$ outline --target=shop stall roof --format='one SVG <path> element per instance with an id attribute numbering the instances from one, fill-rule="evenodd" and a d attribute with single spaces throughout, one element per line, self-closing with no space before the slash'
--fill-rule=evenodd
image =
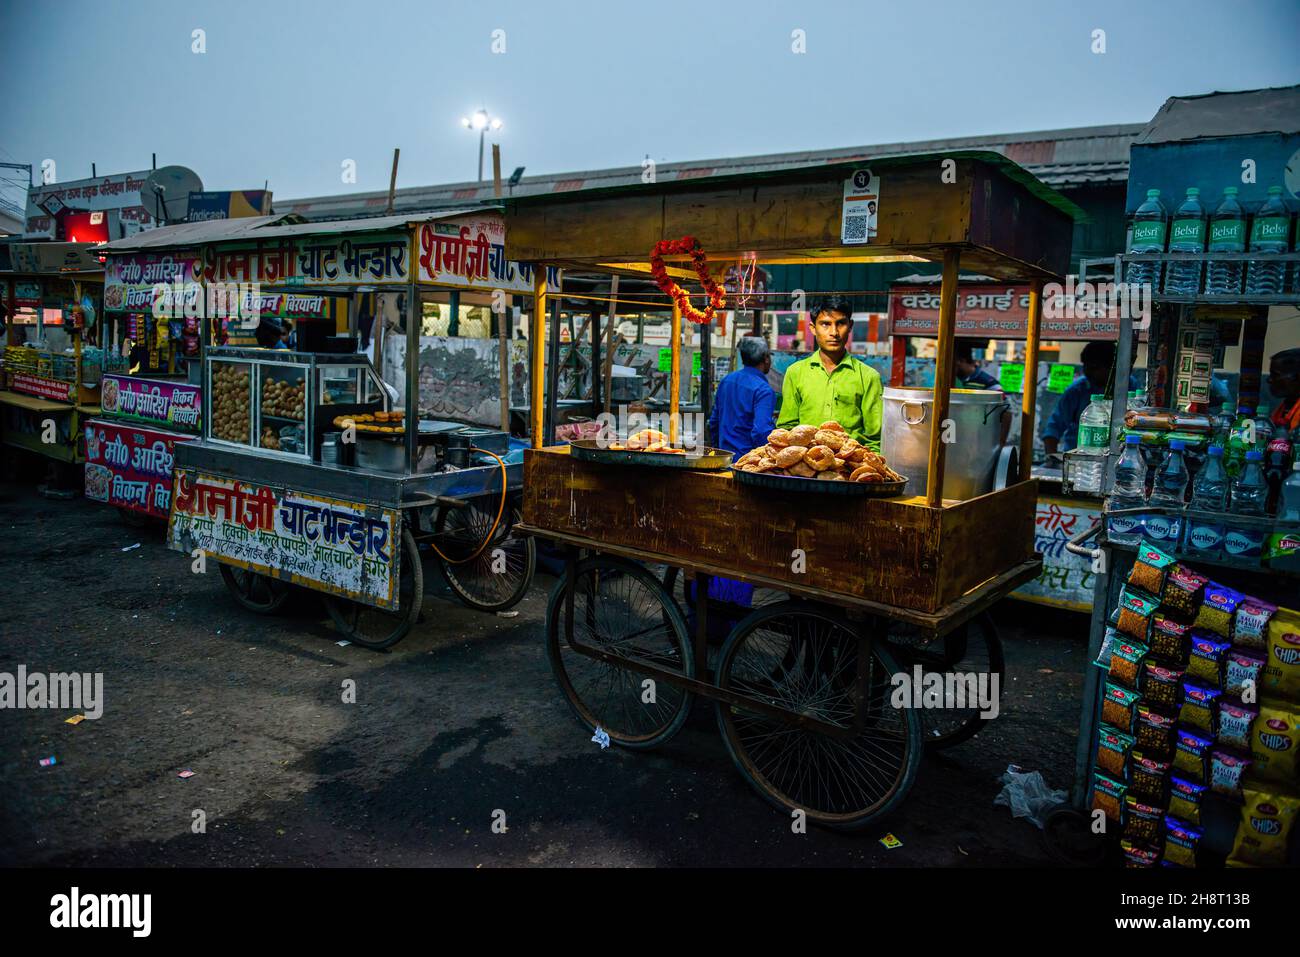
<path id="1" fill-rule="evenodd" d="M 1235 92 L 1216 92 L 1200 95 L 1169 98 L 1134 141 L 1133 146 L 1142 146 L 1228 137 L 1300 133 L 1300 85 Z"/>
<path id="2" fill-rule="evenodd" d="M 478 207 L 473 210 L 462 208 L 421 213 L 332 221 L 309 222 L 299 215 L 289 214 L 208 221 L 161 227 L 108 243 L 100 248 L 107 253 L 121 253 L 229 242 L 242 242 L 311 235 L 332 235 L 384 231 L 480 212 L 489 207 Z"/>
<path id="3" fill-rule="evenodd" d="M 760 264 L 829 261 L 937 261 L 950 249 L 960 249 L 963 265 L 999 279 L 1048 280 L 1062 276 L 1068 267 L 1073 224 L 1086 218 L 1081 209 L 1004 156 L 982 150 L 888 156 L 815 167 L 711 177 L 706 180 L 634 185 L 505 199 L 507 256 L 512 260 L 643 275 L 649 251 L 657 240 L 695 235 L 714 261 L 755 257 Z M 840 237 L 844 185 L 854 171 L 869 166 L 881 180 L 877 236 L 868 244 L 844 245 Z"/>

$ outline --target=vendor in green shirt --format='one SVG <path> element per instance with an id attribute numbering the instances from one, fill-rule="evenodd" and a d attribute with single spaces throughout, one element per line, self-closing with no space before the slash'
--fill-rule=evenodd
<path id="1" fill-rule="evenodd" d="M 852 306 L 845 296 L 829 296 L 815 304 L 811 314 L 814 334 L 818 348 L 809 358 L 799 360 L 787 368 L 782 387 L 782 403 L 776 426 L 784 429 L 803 424 L 816 426 L 831 420 L 838 422 L 849 435 L 876 451 L 880 448 L 883 390 L 879 373 L 847 352 L 852 329 Z"/>

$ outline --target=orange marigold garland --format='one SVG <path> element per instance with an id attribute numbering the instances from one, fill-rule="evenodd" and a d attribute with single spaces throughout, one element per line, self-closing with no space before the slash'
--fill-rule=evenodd
<path id="1" fill-rule="evenodd" d="M 723 308 L 725 301 L 724 289 L 709 274 L 707 257 L 699 243 L 693 236 L 686 236 L 676 240 L 665 240 L 657 242 L 650 254 L 651 273 L 660 289 L 675 301 L 684 317 L 695 323 L 701 324 L 711 322 L 717 310 Z M 698 275 L 708 297 L 708 304 L 703 312 L 692 307 L 688 294 L 669 275 L 663 260 L 664 255 L 679 255 L 690 254 L 694 271 Z"/>

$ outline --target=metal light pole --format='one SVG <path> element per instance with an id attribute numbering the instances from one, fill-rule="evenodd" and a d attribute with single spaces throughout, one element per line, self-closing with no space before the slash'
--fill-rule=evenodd
<path id="1" fill-rule="evenodd" d="M 500 118 L 490 117 L 486 110 L 480 108 L 470 116 L 461 118 L 461 125 L 466 128 L 480 133 L 479 155 L 478 162 L 478 182 L 483 183 L 483 170 L 485 135 L 487 130 L 497 131 L 501 129 L 503 124 Z"/>

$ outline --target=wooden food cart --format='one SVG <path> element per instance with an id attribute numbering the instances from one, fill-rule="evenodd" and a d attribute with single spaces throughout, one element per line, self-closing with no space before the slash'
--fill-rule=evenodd
<path id="1" fill-rule="evenodd" d="M 740 772 L 769 802 L 835 828 L 862 828 L 897 805 L 911 785 L 923 747 L 917 710 L 890 703 L 900 652 L 882 639 L 888 622 L 902 622 L 930 641 L 952 633 L 1041 569 L 1033 548 L 1036 487 L 1023 465 L 1019 483 L 969 501 L 942 500 L 946 448 L 943 429 L 931 430 L 926 496 L 882 498 L 835 494 L 820 481 L 797 493 L 745 486 L 725 472 L 596 464 L 541 445 L 542 375 L 532 376 L 533 448 L 525 455 L 524 531 L 569 548 L 568 569 L 549 601 L 546 642 L 556 679 L 580 722 L 626 748 L 655 748 L 681 730 L 696 694 L 714 702 L 722 735 Z M 996 278 L 1032 284 L 1028 365 L 1036 360 L 1042 284 L 1061 276 L 1068 264 L 1072 220 L 1069 203 L 996 153 L 935 154 L 506 201 L 507 240 L 510 257 L 575 273 L 645 274 L 648 252 L 661 240 L 693 236 L 719 267 L 745 257 L 760 264 L 914 259 L 943 262 L 942 309 L 934 422 L 947 420 L 955 334 L 955 297 L 959 264 Z M 761 607 L 736 625 L 715 655 L 708 646 L 709 581 L 716 576 L 783 592 L 790 599 Z M 683 569 L 696 580 L 693 630 L 652 569 L 666 565 Z M 532 337 L 540 341 L 548 288 L 537 269 Z M 680 310 L 674 309 L 672 384 L 678 383 Z M 1025 434 L 1033 434 L 1032 395 L 1022 417 Z"/>
<path id="2" fill-rule="evenodd" d="M 108 245 L 108 254 L 157 257 L 181 268 L 187 306 L 211 310 L 216 284 L 238 292 L 234 326 L 247 335 L 262 317 L 332 299 L 322 314 L 333 320 L 323 351 L 212 346 L 217 324 L 207 315 L 201 353 L 202 437 L 176 447 L 168 535 L 171 548 L 217 561 L 224 580 L 240 604 L 264 614 L 281 608 L 293 584 L 321 592 L 336 628 L 352 642 L 370 648 L 386 648 L 405 636 L 420 614 L 424 592 L 422 550 L 432 551 L 450 587 L 464 603 L 481 610 L 499 610 L 517 603 L 529 587 L 536 562 L 533 541 L 513 535 L 523 465 L 507 462 L 509 438 L 505 431 L 471 428 L 422 415 L 420 344 L 423 295 L 443 290 L 492 292 L 531 287 L 531 275 L 505 260 L 501 234 L 490 227 L 495 211 L 458 211 L 312 224 L 290 216 L 162 228 Z M 357 331 L 357 296 L 378 292 L 400 295 L 404 302 L 404 345 L 393 371 L 401 375 L 405 402 L 399 407 L 383 377 L 349 335 Z M 425 378 L 436 383 L 442 372 L 424 365 Z"/>

